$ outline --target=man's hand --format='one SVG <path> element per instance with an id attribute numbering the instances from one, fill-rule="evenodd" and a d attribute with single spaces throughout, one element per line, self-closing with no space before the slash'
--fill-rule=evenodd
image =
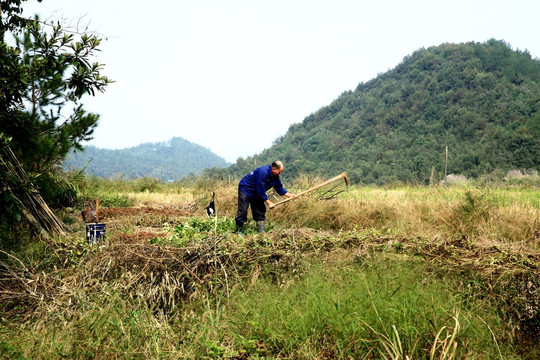
<path id="1" fill-rule="evenodd" d="M 265 201 L 269 208 L 272 209 L 276 206 L 275 205 L 272 201 L 268 200 Z"/>

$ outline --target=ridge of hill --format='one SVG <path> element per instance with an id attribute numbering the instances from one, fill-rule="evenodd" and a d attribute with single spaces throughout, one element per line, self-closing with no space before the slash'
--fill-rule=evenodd
<path id="1" fill-rule="evenodd" d="M 228 171 L 239 176 L 248 172 L 257 164 L 269 163 L 277 158 L 285 162 L 287 169 L 284 175 L 293 177 L 301 173 L 323 175 L 347 171 L 353 182 L 382 184 L 394 181 L 422 183 L 445 178 L 445 151 L 448 146 L 447 173 L 474 177 L 505 172 L 513 169 L 538 171 L 540 167 L 540 61 L 532 58 L 527 51 L 512 50 L 508 43 L 492 39 L 484 43 L 445 44 L 415 51 L 394 68 L 366 83 L 360 83 L 354 91 L 346 91 L 329 105 L 308 116 L 300 123 L 291 125 L 286 134 L 275 141 L 273 146 L 250 158 L 238 160 Z"/>
<path id="2" fill-rule="evenodd" d="M 62 165 L 65 170 L 80 169 L 84 167 L 87 174 L 104 177 L 120 176 L 126 178 L 150 177 L 159 178 L 163 181 L 177 180 L 191 174 L 199 175 L 204 169 L 215 167 L 225 167 L 229 165 L 225 160 L 204 147 L 190 142 L 180 137 L 174 137 L 168 141 L 153 143 L 145 143 L 134 147 L 114 150 L 98 148 L 94 146 L 86 146 L 83 152 L 70 153 Z"/>

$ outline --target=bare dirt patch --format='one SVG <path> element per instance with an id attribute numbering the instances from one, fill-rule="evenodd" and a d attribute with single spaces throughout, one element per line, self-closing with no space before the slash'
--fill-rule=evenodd
<path id="1" fill-rule="evenodd" d="M 190 207 L 180 206 L 165 206 L 161 207 L 149 206 L 143 206 L 141 207 L 126 207 L 104 208 L 99 209 L 99 214 L 100 220 L 105 221 L 109 219 L 115 219 L 126 216 L 138 216 L 143 214 L 154 215 L 184 216 L 193 216 L 196 210 Z"/>

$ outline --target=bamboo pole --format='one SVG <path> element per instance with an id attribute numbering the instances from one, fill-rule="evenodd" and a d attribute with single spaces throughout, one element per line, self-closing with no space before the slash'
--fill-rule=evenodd
<path id="1" fill-rule="evenodd" d="M 25 210 L 29 212 L 43 229 L 49 234 L 62 235 L 66 235 L 65 226 L 55 215 L 50 209 L 37 190 L 29 180 L 25 171 L 20 164 L 14 153 L 9 146 L 4 146 L 4 153 L 7 157 L 7 161 L 1 159 L 8 172 L 14 174 L 19 183 L 14 187 L 9 187 L 9 190 Z M 1 153 L 0 158 L 2 158 Z"/>
<path id="2" fill-rule="evenodd" d="M 99 223 L 98 209 L 99 205 L 99 199 L 96 199 L 96 223 Z"/>

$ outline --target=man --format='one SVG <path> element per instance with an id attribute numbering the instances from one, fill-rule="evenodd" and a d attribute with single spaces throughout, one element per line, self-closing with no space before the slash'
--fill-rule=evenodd
<path id="1" fill-rule="evenodd" d="M 238 186 L 238 208 L 236 218 L 235 216 L 237 234 L 242 234 L 244 224 L 247 220 L 248 207 L 251 205 L 252 214 L 257 226 L 259 233 L 265 233 L 265 218 L 266 208 L 265 203 L 271 210 L 275 204 L 266 196 L 266 191 L 273 187 L 281 196 L 292 197 L 297 197 L 289 192 L 282 186 L 279 176 L 284 168 L 283 164 L 279 161 L 275 161 L 270 165 L 260 167 L 243 177 Z"/>

